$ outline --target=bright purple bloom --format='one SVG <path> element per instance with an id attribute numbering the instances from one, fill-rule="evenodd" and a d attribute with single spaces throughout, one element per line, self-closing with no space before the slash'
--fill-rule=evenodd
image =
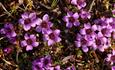
<path id="1" fill-rule="evenodd" d="M 37 17 L 36 18 L 36 13 L 34 12 L 32 13 L 26 12 L 20 16 L 23 17 L 19 20 L 19 24 L 20 22 L 22 24 L 25 31 L 27 31 L 31 29 L 31 27 L 35 27 L 36 25 L 39 21 Z"/>
<path id="2" fill-rule="evenodd" d="M 36 59 L 38 60 L 34 60 L 32 63 L 32 70 L 45 70 L 43 67 L 43 62 L 42 64 L 41 59 Z"/>
<path id="3" fill-rule="evenodd" d="M 85 7 L 86 5 L 86 4 L 85 0 L 71 0 L 71 4 L 76 5 L 78 9 L 81 9 Z"/>
<path id="4" fill-rule="evenodd" d="M 108 26 L 108 22 L 106 18 L 105 17 L 101 17 L 101 18 L 94 20 L 94 23 L 101 26 Z"/>
<path id="5" fill-rule="evenodd" d="M 97 37 L 96 35 L 95 41 L 92 46 L 94 49 L 98 49 L 102 52 L 104 52 L 104 50 L 111 46 L 110 42 L 110 38 L 107 38 L 100 35 L 98 35 Z"/>
<path id="6" fill-rule="evenodd" d="M 53 30 L 48 31 L 48 33 L 46 34 L 44 34 L 44 40 L 47 41 L 48 41 L 48 46 L 54 45 L 53 44 L 61 41 L 61 38 L 59 37 L 60 33 L 60 30 L 56 29 L 56 30 L 51 31 Z"/>
<path id="7" fill-rule="evenodd" d="M 26 39 L 22 41 L 21 40 L 21 45 L 22 47 L 26 47 L 26 51 L 32 50 L 34 46 L 35 47 L 36 47 L 40 44 L 36 41 L 36 37 L 33 33 L 32 35 L 25 34 L 24 38 Z"/>
<path id="8" fill-rule="evenodd" d="M 6 37 L 11 38 L 16 37 L 16 32 L 14 30 L 13 24 L 9 23 L 7 23 L 3 26 L 5 27 L 0 30 L 1 34 L 4 34 Z"/>
<path id="9" fill-rule="evenodd" d="M 92 45 L 94 41 L 94 40 L 87 39 L 89 38 L 86 36 L 82 36 L 84 35 L 77 34 L 75 43 L 76 47 L 82 47 L 82 49 L 84 52 L 88 52 L 89 49 L 88 48 L 89 46 L 93 46 Z"/>
<path id="10" fill-rule="evenodd" d="M 111 26 L 98 26 L 96 31 L 98 31 L 97 35 L 98 34 L 102 35 L 100 36 L 111 37 L 111 34 L 113 30 Z"/>
<path id="11" fill-rule="evenodd" d="M 48 55 L 46 56 L 42 59 L 43 65 L 43 66 L 47 68 L 49 66 L 51 66 L 51 56 Z"/>
<path id="12" fill-rule="evenodd" d="M 48 14 L 45 14 L 42 19 L 39 18 L 38 20 L 40 21 L 36 24 L 38 25 L 36 28 L 37 33 L 38 32 L 42 32 L 43 34 L 47 33 L 47 30 L 51 29 L 49 28 L 53 26 L 53 24 L 49 21 L 49 17 Z"/>
<path id="13" fill-rule="evenodd" d="M 79 16 L 77 12 L 75 13 L 69 12 L 68 11 L 67 16 L 66 15 L 63 19 L 66 23 L 66 27 L 71 28 L 73 26 L 79 26 L 80 24 L 79 19 L 78 21 Z"/>
<path id="14" fill-rule="evenodd" d="M 94 39 L 95 37 L 95 31 L 94 33 L 95 26 L 91 26 L 91 25 L 92 24 L 88 23 L 83 25 L 85 26 L 80 30 L 80 34 L 87 36 L 89 38 Z"/>
<path id="15" fill-rule="evenodd" d="M 111 64 L 112 66 L 115 62 L 115 50 L 112 50 L 112 53 L 107 55 L 107 58 L 105 60 L 109 62 L 111 62 Z"/>
<path id="16" fill-rule="evenodd" d="M 88 12 L 84 10 L 81 10 L 79 15 L 81 15 L 79 16 L 83 19 L 90 19 L 91 18 L 91 14 Z"/>
<path id="17" fill-rule="evenodd" d="M 33 61 L 32 64 L 32 70 L 53 70 L 54 69 L 51 65 L 51 56 L 49 55 L 46 56 Z"/>

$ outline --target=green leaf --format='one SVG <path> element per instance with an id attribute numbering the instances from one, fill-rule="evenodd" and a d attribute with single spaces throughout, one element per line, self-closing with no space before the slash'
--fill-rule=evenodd
<path id="1" fill-rule="evenodd" d="M 51 5 L 52 8 L 55 8 L 57 6 L 58 0 L 53 0 L 52 4 Z"/>

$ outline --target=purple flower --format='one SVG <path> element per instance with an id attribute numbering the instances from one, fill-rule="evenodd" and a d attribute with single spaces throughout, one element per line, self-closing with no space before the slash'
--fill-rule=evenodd
<path id="1" fill-rule="evenodd" d="M 92 24 L 88 23 L 83 25 L 85 26 L 80 30 L 80 34 L 84 35 L 92 39 L 96 38 L 95 37 L 95 34 L 94 29 L 96 29 L 95 26 L 91 26 L 91 25 Z"/>
<path id="2" fill-rule="evenodd" d="M 85 7 L 86 5 L 86 4 L 85 0 L 71 0 L 71 4 L 76 5 L 78 9 L 81 9 Z"/>
<path id="3" fill-rule="evenodd" d="M 83 19 L 90 19 L 91 18 L 91 14 L 88 12 L 84 10 L 81 10 L 80 13 L 80 17 Z"/>
<path id="4" fill-rule="evenodd" d="M 26 51 L 32 50 L 34 46 L 35 47 L 36 47 L 40 44 L 36 41 L 36 37 L 33 33 L 32 35 L 25 34 L 24 38 L 26 39 L 22 41 L 21 40 L 21 45 L 22 47 L 26 47 Z"/>
<path id="5" fill-rule="evenodd" d="M 32 63 L 32 70 L 46 70 L 43 68 L 43 64 L 40 59 L 36 59 L 38 60 L 34 60 Z"/>
<path id="6" fill-rule="evenodd" d="M 115 62 L 115 49 L 114 51 L 113 49 L 111 54 L 107 54 L 107 58 L 105 60 L 111 63 L 112 66 Z"/>
<path id="7" fill-rule="evenodd" d="M 37 58 L 39 59 L 33 61 L 32 64 L 32 70 L 53 70 L 54 69 L 51 65 L 51 56 L 49 55 L 46 56 L 41 58 Z"/>
<path id="8" fill-rule="evenodd" d="M 98 36 L 96 36 L 95 41 L 92 46 L 94 49 L 98 49 L 102 52 L 104 52 L 104 50 L 108 48 L 110 45 L 111 47 L 110 40 L 110 39 L 102 36 L 100 35 Z"/>
<path id="9" fill-rule="evenodd" d="M 94 20 L 94 23 L 101 26 L 108 26 L 108 22 L 106 18 L 105 17 L 101 17 L 101 18 Z"/>
<path id="10" fill-rule="evenodd" d="M 57 42 L 60 42 L 61 40 L 60 36 L 59 38 L 60 32 L 61 31 L 57 29 L 55 30 L 51 31 L 53 30 L 49 30 L 47 34 L 44 34 L 44 40 L 47 41 L 48 41 L 48 46 L 50 46 Z"/>
<path id="11" fill-rule="evenodd" d="M 53 24 L 49 21 L 49 17 L 48 14 L 45 14 L 41 20 L 40 18 L 38 24 L 37 22 L 38 27 L 37 25 L 36 30 L 38 32 L 42 32 L 43 34 L 47 33 L 47 30 L 49 30 L 51 26 L 52 28 Z"/>
<path id="12" fill-rule="evenodd" d="M 35 27 L 36 25 L 39 21 L 37 17 L 36 18 L 36 13 L 35 12 L 33 13 L 26 12 L 20 16 L 23 17 L 19 20 L 19 24 L 20 22 L 22 24 L 25 31 L 31 30 L 30 29 L 31 27 Z"/>
<path id="13" fill-rule="evenodd" d="M 89 38 L 86 36 L 82 36 L 84 35 L 77 34 L 75 43 L 76 47 L 79 47 L 77 48 L 82 47 L 82 49 L 84 52 L 88 52 L 89 49 L 88 48 L 89 46 L 93 46 L 92 45 L 94 41 L 94 40 L 87 39 Z"/>
<path id="14" fill-rule="evenodd" d="M 78 21 L 79 16 L 77 12 L 75 13 L 69 12 L 68 11 L 67 16 L 66 15 L 63 19 L 66 23 L 66 27 L 71 28 L 73 26 L 79 26 L 80 24 L 79 19 Z"/>
<path id="15" fill-rule="evenodd" d="M 48 68 L 46 67 L 51 66 L 51 57 L 52 56 L 48 55 L 46 56 L 42 59 L 43 65 L 45 68 Z"/>
<path id="16" fill-rule="evenodd" d="M 7 23 L 3 26 L 5 27 L 0 30 L 1 34 L 4 34 L 6 37 L 11 38 L 16 37 L 16 32 L 14 30 L 13 24 L 9 23 Z"/>

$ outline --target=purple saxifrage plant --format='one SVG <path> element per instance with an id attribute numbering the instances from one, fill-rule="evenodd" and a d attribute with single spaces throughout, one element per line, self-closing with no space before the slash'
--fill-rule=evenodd
<path id="1" fill-rule="evenodd" d="M 21 23 L 25 31 L 27 31 L 31 29 L 31 27 L 35 27 L 36 25 L 39 21 L 37 17 L 35 12 L 31 13 L 29 12 L 25 12 L 25 13 L 21 15 L 21 20 L 20 18 L 19 23 Z"/>
<path id="2" fill-rule="evenodd" d="M 50 46 L 56 43 L 61 41 L 61 38 L 59 37 L 60 33 L 60 30 L 56 29 L 57 30 L 49 30 L 47 34 L 44 34 L 44 40 L 47 41 L 48 41 L 48 46 Z"/>
<path id="3" fill-rule="evenodd" d="M 22 47 L 26 47 L 26 51 L 32 50 L 34 48 L 32 47 L 37 47 L 39 44 L 40 43 L 36 41 L 36 36 L 33 34 L 30 35 L 26 34 L 25 33 L 24 39 L 26 40 L 21 41 L 21 45 Z"/>
<path id="4" fill-rule="evenodd" d="M 79 16 L 77 12 L 76 13 L 68 12 L 67 13 L 66 17 L 65 15 L 63 19 L 66 23 L 66 27 L 71 28 L 73 27 L 71 26 L 79 26 L 80 24 L 79 19 L 78 21 Z"/>
<path id="5" fill-rule="evenodd" d="M 1 29 L 0 32 L 0 33 L 5 35 L 7 37 L 11 39 L 11 38 L 16 37 L 17 34 L 16 33 L 14 30 L 14 28 L 13 24 L 9 23 L 7 23 L 3 26 L 5 27 Z"/>
<path id="6" fill-rule="evenodd" d="M 37 33 L 38 32 L 42 32 L 42 34 L 44 34 L 48 32 L 46 31 L 51 29 L 49 28 L 53 26 L 53 24 L 49 21 L 49 17 L 48 14 L 45 14 L 42 19 L 39 18 L 38 20 L 40 21 L 36 24 L 38 25 L 36 28 Z"/>

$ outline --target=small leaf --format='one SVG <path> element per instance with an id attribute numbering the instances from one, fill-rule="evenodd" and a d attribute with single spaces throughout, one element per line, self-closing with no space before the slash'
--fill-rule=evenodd
<path id="1" fill-rule="evenodd" d="M 56 6 L 58 2 L 58 0 L 53 0 L 52 4 L 51 5 L 52 8 L 56 7 Z"/>

